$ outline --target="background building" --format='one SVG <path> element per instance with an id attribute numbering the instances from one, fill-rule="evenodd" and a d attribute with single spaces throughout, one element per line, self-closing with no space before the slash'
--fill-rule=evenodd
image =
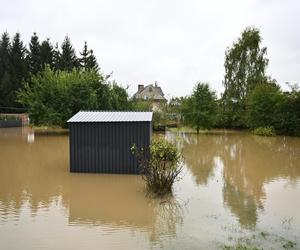
<path id="1" fill-rule="evenodd" d="M 164 94 L 161 88 L 161 87 L 158 86 L 157 82 L 155 82 L 154 85 L 152 84 L 145 86 L 141 84 L 138 85 L 138 90 L 133 96 L 134 99 L 146 100 L 151 102 L 151 106 L 153 111 L 161 110 L 160 109 L 161 105 L 167 102 L 167 100 L 164 96 Z"/>

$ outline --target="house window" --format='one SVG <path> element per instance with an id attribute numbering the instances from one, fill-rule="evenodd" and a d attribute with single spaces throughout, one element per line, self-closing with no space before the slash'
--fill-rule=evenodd
<path id="1" fill-rule="evenodd" d="M 152 92 L 153 91 L 152 87 L 149 87 L 149 92 Z"/>

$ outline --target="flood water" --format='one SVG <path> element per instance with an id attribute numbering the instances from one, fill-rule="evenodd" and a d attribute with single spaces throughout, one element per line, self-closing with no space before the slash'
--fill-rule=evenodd
<path id="1" fill-rule="evenodd" d="M 0 249 L 170 249 L 218 249 L 228 245 L 235 245 L 239 244 L 264 247 L 264 249 L 280 249 L 290 247 L 300 250 L 300 138 L 286 137 L 276 137 L 266 138 L 244 133 L 221 133 L 202 135 L 167 132 L 165 136 L 176 143 L 185 157 L 183 178 L 174 186 L 174 197 L 166 201 L 151 198 L 146 196 L 141 176 L 123 175 L 79 174 L 69 173 L 69 156 L 68 135 L 35 135 L 27 128 L 22 129 L 0 129 Z"/>

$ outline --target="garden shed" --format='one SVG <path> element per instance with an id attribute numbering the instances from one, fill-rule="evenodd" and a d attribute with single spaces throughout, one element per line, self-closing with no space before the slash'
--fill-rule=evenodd
<path id="1" fill-rule="evenodd" d="M 70 172 L 102 173 L 133 174 L 139 174 L 137 162 L 130 149 L 134 143 L 139 147 L 145 147 L 149 146 L 152 133 L 152 112 L 129 112 L 107 111 L 80 111 L 68 120 L 69 130 L 70 158 Z"/>

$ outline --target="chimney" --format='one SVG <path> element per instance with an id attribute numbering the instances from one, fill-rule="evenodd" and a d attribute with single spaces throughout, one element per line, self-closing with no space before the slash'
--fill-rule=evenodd
<path id="1" fill-rule="evenodd" d="M 140 84 L 138 86 L 138 92 L 140 92 L 144 89 L 144 85 Z"/>

